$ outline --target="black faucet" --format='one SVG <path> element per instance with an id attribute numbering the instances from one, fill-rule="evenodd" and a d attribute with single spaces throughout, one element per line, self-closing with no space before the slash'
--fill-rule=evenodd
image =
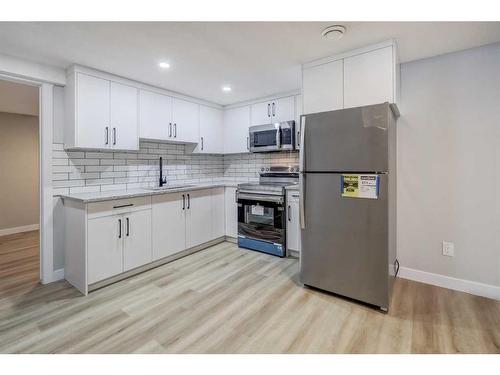
<path id="1" fill-rule="evenodd" d="M 161 187 L 167 183 L 167 181 L 166 177 L 163 177 L 163 164 L 162 157 L 160 157 L 159 160 L 159 170 L 160 174 L 159 179 L 159 187 Z"/>

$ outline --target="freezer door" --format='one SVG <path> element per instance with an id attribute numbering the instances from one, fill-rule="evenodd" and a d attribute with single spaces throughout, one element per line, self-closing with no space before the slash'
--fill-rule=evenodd
<path id="1" fill-rule="evenodd" d="M 304 227 L 301 231 L 302 248 L 301 255 L 300 277 L 303 284 L 315 287 L 382 307 L 388 307 L 388 204 L 387 197 L 388 175 L 380 175 L 379 199 L 347 198 L 341 196 L 341 174 L 306 174 L 303 176 L 305 185 L 304 214 Z"/>
<path id="2" fill-rule="evenodd" d="M 382 104 L 313 114 L 305 116 L 301 125 L 303 137 L 303 145 L 301 149 L 303 160 L 302 170 L 308 172 L 349 171 L 370 172 L 374 171 L 383 172 L 388 171 L 388 116 L 392 115 L 388 103 Z"/>

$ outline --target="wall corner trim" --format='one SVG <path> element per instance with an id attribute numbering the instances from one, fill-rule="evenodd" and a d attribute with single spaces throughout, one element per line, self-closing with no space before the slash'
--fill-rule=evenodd
<path id="1" fill-rule="evenodd" d="M 492 299 L 500 300 L 500 286 L 491 285 L 463 279 L 460 279 L 452 277 L 404 267 L 400 267 L 398 277 L 419 282 L 446 288 Z"/>

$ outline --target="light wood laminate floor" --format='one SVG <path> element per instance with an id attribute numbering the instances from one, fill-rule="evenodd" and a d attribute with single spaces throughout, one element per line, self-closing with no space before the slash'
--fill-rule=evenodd
<path id="1" fill-rule="evenodd" d="M 296 259 L 283 259 L 251 251 L 238 249 L 236 245 L 226 242 L 93 292 L 85 298 L 64 281 L 45 286 L 36 285 L 0 296 L 0 352 L 7 353 L 458 353 L 500 353 L 500 302 L 401 279 L 396 282 L 390 312 L 386 314 L 367 306 L 315 290 L 301 287 L 298 283 L 298 263 Z"/>

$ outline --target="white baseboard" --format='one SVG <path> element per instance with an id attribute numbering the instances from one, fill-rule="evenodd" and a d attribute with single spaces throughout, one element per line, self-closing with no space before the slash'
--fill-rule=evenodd
<path id="1" fill-rule="evenodd" d="M 495 285 L 485 284 L 468 280 L 460 279 L 433 273 L 423 271 L 404 267 L 400 267 L 398 277 L 446 288 L 484 297 L 500 300 L 500 287 Z"/>
<path id="2" fill-rule="evenodd" d="M 60 269 L 54 270 L 49 276 L 48 278 L 44 279 L 41 280 L 42 284 L 47 284 L 58 281 L 63 280 L 65 275 L 64 273 L 64 269 L 62 268 Z"/>
<path id="3" fill-rule="evenodd" d="M 27 225 L 23 226 L 8 228 L 4 229 L 0 229 L 0 236 L 8 235 L 13 234 L 31 231 L 40 229 L 39 228 L 39 224 L 30 224 L 32 225 Z"/>

